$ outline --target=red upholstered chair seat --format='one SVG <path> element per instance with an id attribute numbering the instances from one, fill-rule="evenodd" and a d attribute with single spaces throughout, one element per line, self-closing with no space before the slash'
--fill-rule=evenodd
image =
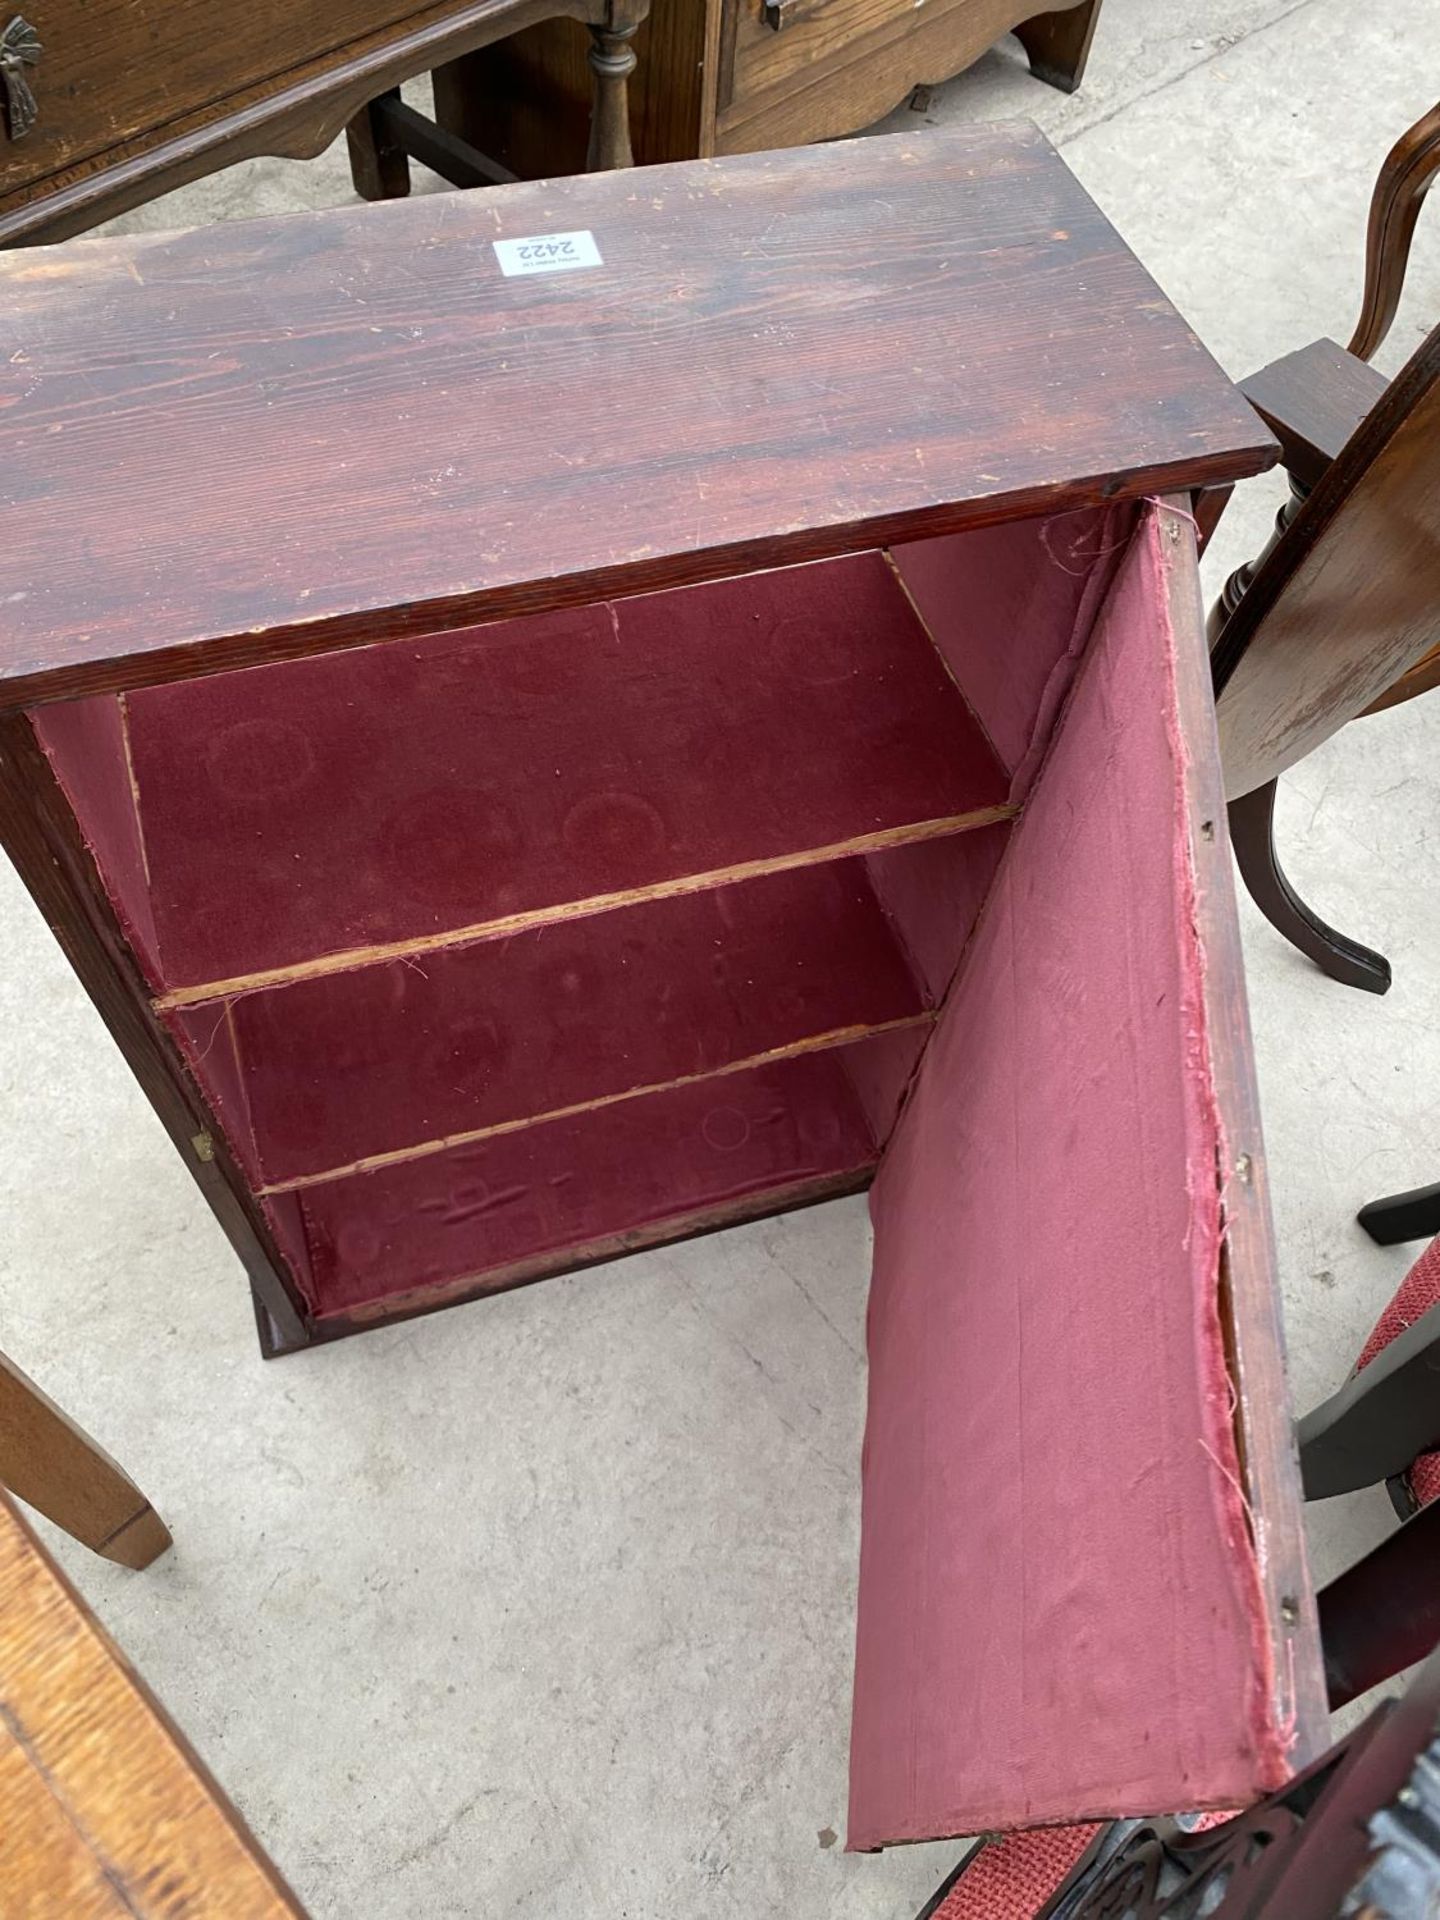
<path id="1" fill-rule="evenodd" d="M 1357 1362 L 1357 1372 L 1366 1367 L 1401 1333 L 1440 1301 L 1440 1238 L 1436 1238 L 1413 1264 L 1401 1286 L 1378 1320 Z M 1440 1493 L 1440 1450 L 1419 1455 L 1405 1477 L 1419 1507 L 1429 1505 Z"/>
<path id="2" fill-rule="evenodd" d="M 1031 1920 L 1060 1888 L 1102 1828 L 1099 1823 L 1017 1831 L 981 1847 L 973 1857 L 973 1863 L 927 1920 Z M 1233 1817 L 1231 1813 L 1219 1811 L 1197 1816 L 1192 1830 L 1202 1832 Z"/>
<path id="3" fill-rule="evenodd" d="M 1075 1867 L 1101 1827 L 1095 1824 L 1021 1830 L 980 1847 L 972 1862 L 931 1916 L 931 1920 L 1033 1920 Z M 1438 1236 L 1417 1260 L 1377 1322 L 1358 1359 L 1356 1372 L 1370 1364 L 1394 1339 L 1440 1301 L 1440 1240 Z M 1419 1506 L 1426 1506 L 1440 1495 L 1440 1453 L 1440 1449 L 1419 1456 L 1405 1477 Z M 1229 1816 L 1209 1815 L 1206 1825 Z"/>
<path id="4" fill-rule="evenodd" d="M 936 1910 L 932 1920 L 1031 1920 L 1071 1872 L 1100 1828 L 1097 1823 L 1050 1828 L 1036 1828 L 1010 1834 L 979 1849 L 969 1867 Z"/>

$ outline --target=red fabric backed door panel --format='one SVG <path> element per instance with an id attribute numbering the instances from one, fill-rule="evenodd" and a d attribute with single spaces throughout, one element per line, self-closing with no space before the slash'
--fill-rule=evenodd
<path id="1" fill-rule="evenodd" d="M 1206 1033 L 1170 630 L 1156 520 L 1142 527 L 1098 621 L 1093 644 L 872 1191 L 875 1247 L 848 1844 L 853 1848 L 1094 1816 L 1245 1802 L 1283 1775 L 1287 1735 L 1275 1722 L 1263 1600 L 1241 1502 L 1218 1310 L 1217 1114 Z"/>

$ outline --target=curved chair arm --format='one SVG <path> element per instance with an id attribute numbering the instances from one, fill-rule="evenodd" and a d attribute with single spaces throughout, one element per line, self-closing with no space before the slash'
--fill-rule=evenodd
<path id="1" fill-rule="evenodd" d="M 1439 103 L 1403 134 L 1384 161 L 1373 192 L 1367 232 L 1365 281 L 1361 315 L 1347 351 L 1367 361 L 1378 348 L 1390 330 L 1401 296 L 1414 230 L 1423 198 L 1440 172 L 1440 107 Z"/>

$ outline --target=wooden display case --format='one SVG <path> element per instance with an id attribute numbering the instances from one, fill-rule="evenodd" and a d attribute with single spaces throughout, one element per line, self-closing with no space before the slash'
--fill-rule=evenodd
<path id="1" fill-rule="evenodd" d="M 0 424 L 12 588 L 0 661 L 0 834 L 248 1268 L 266 1352 L 289 1349 L 871 1183 L 875 1232 L 851 1845 L 1034 1821 L 1248 1799 L 1310 1753 L 1325 1721 L 1284 1390 L 1259 1137 L 1186 490 L 1267 466 L 1268 437 L 1037 133 L 1015 128 L 885 140 L 58 250 L 0 261 L 9 357 Z"/>

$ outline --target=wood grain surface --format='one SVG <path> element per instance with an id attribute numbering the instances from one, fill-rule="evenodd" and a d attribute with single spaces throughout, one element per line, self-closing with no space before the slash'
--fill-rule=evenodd
<path id="1" fill-rule="evenodd" d="M 558 17 L 491 42 L 434 73 L 436 119 L 505 164 L 523 180 L 582 171 L 592 77 L 587 64 L 588 39 L 577 23 Z M 702 0 L 668 0 L 652 10 L 632 41 L 638 65 L 629 85 L 632 143 L 637 163 L 645 166 L 712 154 L 717 62 L 711 50 L 718 43 L 722 6 Z"/>
<path id="2" fill-rule="evenodd" d="M 291 0 L 284 8 L 260 6 L 228 10 L 222 31 L 209 7 L 175 5 L 172 0 L 92 0 L 66 5 L 64 0 L 45 0 L 25 12 L 34 17 L 45 50 L 31 77 L 39 110 L 35 125 L 21 142 L 0 141 L 0 195 L 195 109 L 402 18 L 411 10 L 406 0 Z"/>
<path id="3" fill-rule="evenodd" d="M 1233 1393 L 1236 1455 L 1254 1542 L 1270 1643 L 1274 1717 L 1294 1732 L 1289 1760 L 1296 1771 L 1323 1751 L 1329 1737 L 1313 1585 L 1309 1573 L 1287 1373 L 1278 1271 L 1241 941 L 1201 599 L 1188 500 L 1174 496 L 1161 504 L 1161 524 L 1172 555 L 1166 578 L 1168 613 L 1174 638 L 1176 709 L 1187 748 L 1183 833 L 1194 878 L 1194 917 L 1204 962 L 1201 977 L 1207 1043 L 1221 1138 L 1220 1180 L 1223 1218 L 1219 1303 Z"/>
<path id="4" fill-rule="evenodd" d="M 624 175 L 555 181 L 162 236 L 90 240 L 0 260 L 0 465 L 12 593 L 0 649 L 0 697 L 17 704 L 190 674 L 708 577 L 1040 511 L 1242 476 L 1272 462 L 1270 439 L 1036 129 L 1025 126 L 953 129 Z M 601 267 L 505 279 L 490 242 L 581 229 L 595 233 Z"/>
<path id="5" fill-rule="evenodd" d="M 1365 277 L 1361 313 L 1348 347 L 1351 353 L 1368 361 L 1388 334 L 1400 302 L 1413 235 L 1422 203 L 1440 172 L 1440 104 L 1436 105 L 1402 135 L 1386 158 L 1375 184 L 1368 216 Z"/>
<path id="6" fill-rule="evenodd" d="M 1322 338 L 1276 360 L 1240 384 L 1243 393 L 1280 442 L 1282 465 L 1304 488 L 1312 488 L 1386 390 L 1388 382 L 1381 374 L 1330 339 Z"/>
<path id="7" fill-rule="evenodd" d="M 0 1494 L 0 1909 L 8 1920 L 305 1920 L 302 1910 L 212 1779 L 4 1496 Z"/>
<path id="8" fill-rule="evenodd" d="M 760 7 L 735 4 L 727 8 L 718 94 L 720 135 L 717 150 L 732 152 L 768 144 L 743 134 L 746 122 L 783 123 L 787 108 L 792 118 L 775 145 L 852 132 L 900 103 L 922 74 L 937 81 L 972 64 L 1026 14 L 1034 0 L 942 0 L 921 12 L 911 0 L 784 0 L 781 32 L 768 25 Z M 943 37 L 945 52 L 936 56 L 926 43 Z"/>
<path id="9" fill-rule="evenodd" d="M 1440 643 L 1440 331 L 1437 326 L 1407 363 L 1318 482 L 1281 540 L 1267 553 L 1215 643 L 1213 663 L 1227 798 L 1237 799 L 1268 783 L 1387 692 Z"/>
<path id="10" fill-rule="evenodd" d="M 605 0 L 436 0 L 429 6 L 399 8 L 390 23 L 364 33 L 358 8 L 351 16 L 352 36 L 337 43 L 329 9 L 304 6 L 299 12 L 315 29 L 319 45 L 306 50 L 293 36 L 294 9 L 228 10 L 217 35 L 212 9 L 169 7 L 165 16 L 188 15 L 182 38 L 199 27 L 222 51 L 232 33 L 251 54 L 254 40 L 272 33 L 284 50 L 284 68 L 258 62 L 266 77 L 242 85 L 233 66 L 226 72 L 227 88 L 187 108 L 186 96 L 155 100 L 168 77 L 164 57 L 145 66 L 152 94 L 152 117 L 135 132 L 111 125 L 104 146 L 60 166 L 72 108 L 93 133 L 93 102 L 105 89 L 56 92 L 49 54 L 59 35 L 84 45 L 84 16 L 78 0 L 72 20 L 56 20 L 48 5 L 40 20 L 47 49 L 39 78 L 43 120 L 58 136 L 45 153 L 25 164 L 0 194 L 0 246 L 59 240 L 189 181 L 258 154 L 314 158 L 380 93 L 484 43 L 558 14 L 586 18 Z M 90 146 L 83 130 L 75 138 L 76 148 Z M 127 101 L 133 122 L 134 94 Z"/>
<path id="11" fill-rule="evenodd" d="M 137 1570 L 147 1566 L 170 1546 L 170 1534 L 142 1491 L 98 1444 L 6 1356 L 0 1353 L 0 1485 L 104 1558 Z"/>

